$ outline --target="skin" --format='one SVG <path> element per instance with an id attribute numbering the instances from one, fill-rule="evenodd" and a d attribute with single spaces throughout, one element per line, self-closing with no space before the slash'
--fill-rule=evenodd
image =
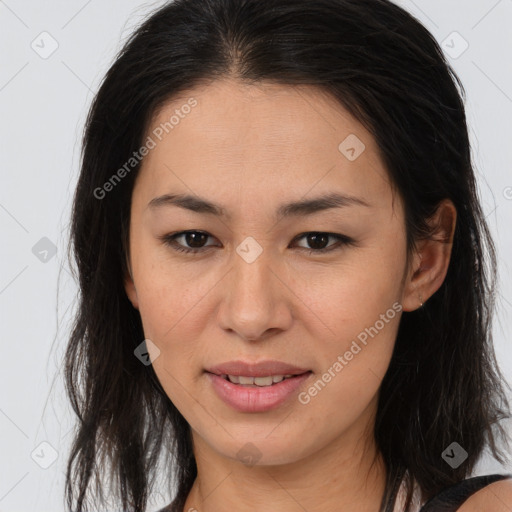
<path id="1" fill-rule="evenodd" d="M 240 413 L 229 407 L 215 393 L 204 371 L 209 366 L 236 359 L 251 361 L 275 359 L 311 369 L 313 374 L 299 391 L 307 390 L 351 345 L 352 341 L 398 302 L 404 311 L 414 311 L 440 287 L 448 269 L 457 211 L 448 199 L 441 204 L 432 224 L 439 222 L 437 235 L 448 242 L 421 241 L 407 265 L 405 222 L 401 198 L 393 192 L 376 143 L 368 131 L 333 99 L 312 86 L 295 87 L 271 84 L 247 85 L 228 79 L 201 86 L 167 103 L 153 118 L 149 134 L 192 97 L 199 103 L 145 157 L 134 187 L 131 209 L 129 262 L 131 273 L 125 280 L 126 295 L 140 312 L 145 335 L 161 350 L 152 365 L 165 391 L 190 425 L 198 474 L 183 510 L 228 511 L 377 511 L 383 494 L 386 473 L 372 435 L 380 383 L 389 365 L 401 314 L 397 313 L 309 403 L 301 404 L 295 396 L 275 410 L 259 413 Z M 274 219 L 278 205 L 335 191 L 361 198 L 372 206 L 349 205 L 304 216 Z M 169 205 L 153 209 L 147 206 L 154 197 L 174 193 L 188 193 L 222 205 L 231 217 L 222 218 Z M 186 230 L 207 232 L 202 254 L 182 254 L 164 243 L 160 237 Z M 303 234 L 312 232 L 341 233 L 356 241 L 328 252 L 321 247 L 338 245 L 334 237 L 316 245 Z M 366 146 L 358 158 L 351 162 L 337 147 L 350 134 L 355 134 Z M 257 240 L 263 252 L 250 264 L 235 251 L 248 235 Z M 248 442 L 256 446 L 261 455 L 254 465 L 245 465 L 237 454 Z M 184 236 L 175 242 L 189 248 Z M 321 248 L 309 255 L 306 249 Z"/>
<path id="2" fill-rule="evenodd" d="M 473 495 L 460 507 L 458 512 L 479 512 L 483 511 L 498 512 L 510 512 L 512 504 L 512 480 L 503 480 L 489 485 Z"/>

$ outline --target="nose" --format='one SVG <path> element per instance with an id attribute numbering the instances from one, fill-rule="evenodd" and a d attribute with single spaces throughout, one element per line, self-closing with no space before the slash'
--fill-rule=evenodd
<path id="1" fill-rule="evenodd" d="M 284 271 L 279 272 L 279 267 L 268 260 L 264 252 L 254 261 L 249 263 L 236 254 L 234 258 L 233 268 L 227 275 L 221 291 L 221 303 L 219 307 L 219 321 L 222 328 L 227 331 L 236 333 L 242 339 L 248 341 L 260 340 L 289 328 L 293 319 L 291 298 L 294 294 L 290 291 Z"/>

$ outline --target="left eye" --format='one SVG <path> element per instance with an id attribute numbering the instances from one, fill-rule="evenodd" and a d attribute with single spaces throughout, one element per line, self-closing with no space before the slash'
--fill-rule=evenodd
<path id="1" fill-rule="evenodd" d="M 347 236 L 335 233 L 317 232 L 307 232 L 295 237 L 294 241 L 306 238 L 308 243 L 316 247 L 311 248 L 299 247 L 309 253 L 325 253 L 347 245 L 354 245 L 355 241 L 351 238 Z M 207 232 L 197 231 L 189 230 L 161 237 L 164 243 L 179 252 L 192 253 L 197 253 L 202 252 L 213 245 L 204 245 L 204 243 L 210 236 Z M 193 247 L 187 247 L 176 241 L 182 237 L 184 242 Z M 327 245 L 330 238 L 337 241 L 333 244 Z"/>
<path id="2" fill-rule="evenodd" d="M 321 232 L 310 232 L 299 235 L 295 240 L 299 240 L 305 238 L 309 244 L 316 246 L 311 249 L 303 247 L 309 254 L 314 253 L 325 253 L 342 247 L 343 246 L 352 245 L 356 242 L 351 238 L 342 234 Z M 329 238 L 337 240 L 334 244 L 326 245 Z M 319 244 L 322 247 L 318 247 Z"/>

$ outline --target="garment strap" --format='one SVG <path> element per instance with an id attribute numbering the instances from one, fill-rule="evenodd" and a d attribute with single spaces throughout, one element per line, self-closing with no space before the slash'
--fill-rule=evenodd
<path id="1" fill-rule="evenodd" d="M 512 474 L 494 474 L 474 477 L 462 481 L 442 491 L 437 495 L 425 503 L 419 512 L 454 512 L 473 494 L 490 484 L 503 479 L 512 478 Z"/>

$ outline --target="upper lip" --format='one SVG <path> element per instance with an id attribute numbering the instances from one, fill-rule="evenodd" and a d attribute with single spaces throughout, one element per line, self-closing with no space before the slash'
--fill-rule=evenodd
<path id="1" fill-rule="evenodd" d="M 311 370 L 299 367 L 275 360 L 266 360 L 255 363 L 240 361 L 225 362 L 205 369 L 207 372 L 219 375 L 228 375 L 254 377 L 259 377 L 279 375 L 300 375 Z"/>

